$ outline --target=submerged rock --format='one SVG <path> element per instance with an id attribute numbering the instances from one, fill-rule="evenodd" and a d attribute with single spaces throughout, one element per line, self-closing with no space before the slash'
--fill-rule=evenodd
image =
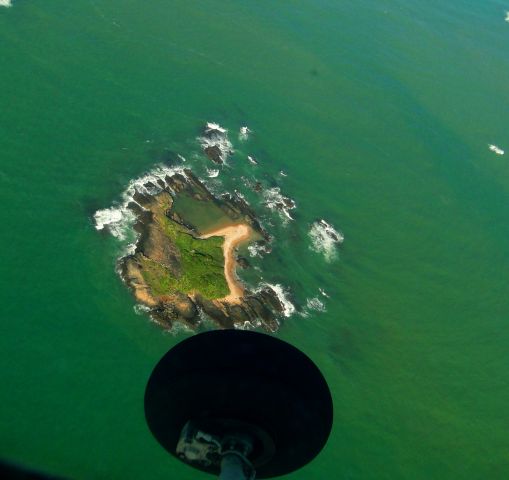
<path id="1" fill-rule="evenodd" d="M 250 263 L 247 258 L 243 257 L 239 257 L 238 256 L 237 261 L 238 266 L 242 268 L 242 269 L 246 269 L 250 267 Z"/>

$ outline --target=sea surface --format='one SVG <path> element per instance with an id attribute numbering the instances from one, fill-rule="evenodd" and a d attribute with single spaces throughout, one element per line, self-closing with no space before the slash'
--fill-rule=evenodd
<path id="1" fill-rule="evenodd" d="M 123 246 L 119 239 L 95 228 L 94 213 L 118 202 L 130 181 L 180 153 L 190 165 L 207 172 L 196 138 L 207 120 L 226 127 L 237 152 L 215 179 L 218 189 L 248 191 L 240 177 L 263 180 L 265 190 L 277 188 L 298 203 L 289 220 L 265 208 L 263 199 L 256 205 L 275 237 L 272 254 L 258 259 L 245 281 L 263 280 L 283 288 L 296 311 L 282 320 L 278 336 L 307 353 L 323 371 L 335 400 L 334 428 L 327 446 L 314 462 L 286 478 L 312 480 L 329 478 L 354 480 L 505 479 L 509 474 L 509 44 L 508 3 L 498 0 L 365 0 L 235 1 L 195 0 L 13 0 L 11 8 L 0 7 L 0 458 L 26 466 L 74 479 L 208 479 L 167 455 L 150 434 L 143 415 L 144 387 L 159 357 L 189 333 L 166 333 L 134 310 L 135 302 L 114 269 Z M 344 235 L 344 242 L 327 252 L 312 250 L 311 223 L 323 219 Z M 253 131 L 244 143 L 237 138 L 241 125 Z M 488 148 L 492 144 L 508 152 L 501 156 Z M 255 155 L 259 165 L 251 165 L 246 155 Z"/>

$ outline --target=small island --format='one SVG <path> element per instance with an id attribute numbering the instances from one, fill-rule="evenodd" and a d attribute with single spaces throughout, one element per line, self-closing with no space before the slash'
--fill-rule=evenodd
<path id="1" fill-rule="evenodd" d="M 260 326 L 269 331 L 275 331 L 278 327 L 277 317 L 284 309 L 276 293 L 268 285 L 255 291 L 249 291 L 238 278 L 236 272 L 238 266 L 247 267 L 247 259 L 237 258 L 237 248 L 244 243 L 255 242 L 266 244 L 269 238 L 249 206 L 241 197 L 235 194 L 225 194 L 217 199 L 194 174 L 189 168 L 157 180 L 157 185 L 148 181 L 143 191 L 136 191 L 128 207 L 135 215 L 134 227 L 139 236 L 134 253 L 119 259 L 122 278 L 132 290 L 137 301 L 147 307 L 153 319 L 166 328 L 171 328 L 175 322 L 180 322 L 193 329 L 197 327 L 203 313 L 211 319 L 221 328 Z"/>

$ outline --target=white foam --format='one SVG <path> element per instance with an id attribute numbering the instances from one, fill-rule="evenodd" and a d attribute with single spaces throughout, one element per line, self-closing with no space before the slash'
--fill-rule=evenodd
<path id="1" fill-rule="evenodd" d="M 218 177 L 219 173 L 219 170 L 212 169 L 208 169 L 207 167 L 207 174 L 209 178 L 214 178 Z"/>
<path id="2" fill-rule="evenodd" d="M 261 320 L 257 319 L 250 322 L 251 321 L 246 321 L 242 324 L 234 324 L 234 329 L 241 330 L 250 330 L 261 327 L 262 323 Z"/>
<path id="3" fill-rule="evenodd" d="M 320 312 L 325 312 L 326 310 L 325 304 L 324 304 L 318 297 L 308 298 L 306 304 L 306 308 L 309 310 L 314 310 Z"/>
<path id="4" fill-rule="evenodd" d="M 509 11 L 506 11 L 505 21 L 509 23 Z"/>
<path id="5" fill-rule="evenodd" d="M 122 205 L 117 207 L 113 207 L 96 211 L 94 215 L 95 227 L 98 230 L 102 230 L 107 226 L 111 234 L 121 240 L 126 239 L 126 232 L 134 220 L 134 215 L 126 206 Z"/>
<path id="6" fill-rule="evenodd" d="M 126 252 L 123 254 L 128 255 L 134 255 L 135 251 L 136 253 L 137 241 L 137 236 L 136 234 L 134 241 L 130 243 L 128 243 L 124 251 Z"/>
<path id="7" fill-rule="evenodd" d="M 497 146 L 493 144 L 490 144 L 489 146 L 489 150 L 492 151 L 498 155 L 504 155 L 504 150 L 503 150 Z"/>
<path id="8" fill-rule="evenodd" d="M 271 253 L 272 249 L 269 244 L 270 243 L 263 242 L 254 242 L 247 247 L 247 249 L 251 257 L 262 257 L 263 255 Z M 269 241 L 270 242 L 270 238 Z"/>
<path id="9" fill-rule="evenodd" d="M 213 122 L 207 122 L 206 125 L 205 129 L 205 133 L 209 134 L 213 132 L 215 132 L 223 134 L 227 133 L 227 130 L 222 127 L 218 124 Z"/>
<path id="10" fill-rule="evenodd" d="M 150 312 L 151 308 L 147 306 L 142 304 L 135 304 L 133 308 L 135 313 L 138 315 L 144 315 L 149 312 Z"/>
<path id="11" fill-rule="evenodd" d="M 158 180 L 165 181 L 165 177 L 167 176 L 171 177 L 177 174 L 186 175 L 183 167 L 178 166 L 176 167 L 170 167 L 162 165 L 157 166 L 146 174 L 142 176 L 130 181 L 126 189 L 123 194 L 123 199 L 129 202 L 134 200 L 132 198 L 135 192 L 146 193 L 154 195 L 162 191 L 162 187 L 159 185 Z M 149 182 L 154 186 L 147 185 Z"/>
<path id="12" fill-rule="evenodd" d="M 164 181 L 166 176 L 172 176 L 178 173 L 186 176 L 183 167 L 168 167 L 160 165 L 141 177 L 131 180 L 122 195 L 121 202 L 116 203 L 112 207 L 96 211 L 94 215 L 95 227 L 98 231 L 106 228 L 112 235 L 120 240 L 129 240 L 129 244 L 126 245 L 126 250 L 125 254 L 133 253 L 136 247 L 137 234 L 132 229 L 136 216 L 127 205 L 131 202 L 136 203 L 133 197 L 136 192 L 154 195 L 162 191 L 162 187 L 159 185 L 158 180 Z"/>
<path id="13" fill-rule="evenodd" d="M 282 177 L 287 177 L 287 175 L 282 169 L 279 173 L 279 175 L 284 176 Z"/>
<path id="14" fill-rule="evenodd" d="M 233 153 L 233 148 L 228 136 L 228 131 L 216 123 L 212 122 L 207 122 L 204 131 L 204 135 L 197 138 L 203 150 L 212 147 L 218 147 L 221 153 L 220 156 L 222 162 L 226 162 L 229 155 Z"/>
<path id="15" fill-rule="evenodd" d="M 247 126 L 242 126 L 239 131 L 239 140 L 244 141 L 246 141 L 249 137 L 249 133 L 250 135 L 251 131 Z"/>
<path id="16" fill-rule="evenodd" d="M 321 218 L 321 220 L 314 222 L 311 226 L 309 233 L 312 242 L 311 249 L 319 253 L 323 254 L 326 261 L 330 262 L 336 258 L 337 252 L 337 246 L 342 243 L 344 239 L 343 235 L 331 225 Z"/>
<path id="17" fill-rule="evenodd" d="M 12 0 L 0 0 L 0 7 L 7 7 L 7 8 L 12 6 Z"/>
<path id="18" fill-rule="evenodd" d="M 272 210 L 276 210 L 282 214 L 284 219 L 294 220 L 289 211 L 296 208 L 296 203 L 292 200 L 282 195 L 279 187 L 275 187 L 264 191 L 265 205 Z M 291 202 L 291 206 L 284 202 Z"/>
<path id="19" fill-rule="evenodd" d="M 254 165 L 258 165 L 258 161 L 253 157 L 249 155 L 248 154 L 247 158 L 250 163 Z"/>
<path id="20" fill-rule="evenodd" d="M 262 245 L 255 243 L 248 245 L 247 249 L 251 257 L 261 257 L 264 252 L 264 248 Z"/>
<path id="21" fill-rule="evenodd" d="M 297 313 L 304 318 L 309 318 L 313 311 L 323 313 L 327 311 L 324 303 L 317 297 L 315 297 L 306 299 L 306 304 L 302 310 Z"/>
<path id="22" fill-rule="evenodd" d="M 329 298 L 331 297 L 326 293 L 324 289 L 320 288 L 319 289 L 320 295 L 321 293 L 324 297 Z"/>
<path id="23" fill-rule="evenodd" d="M 261 285 L 263 289 L 263 286 L 267 286 L 273 290 L 281 303 L 283 307 L 283 312 L 282 312 L 285 317 L 290 317 L 296 311 L 295 307 L 288 298 L 288 291 L 284 287 L 279 284 L 274 284 L 266 283 Z"/>

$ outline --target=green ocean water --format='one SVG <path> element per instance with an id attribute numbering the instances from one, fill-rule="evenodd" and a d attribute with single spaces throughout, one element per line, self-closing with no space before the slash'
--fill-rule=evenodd
<path id="1" fill-rule="evenodd" d="M 256 133 L 242 149 L 259 159 L 256 176 L 277 183 L 298 205 L 288 226 L 275 224 L 274 252 L 259 263 L 268 282 L 286 285 L 298 309 L 321 288 L 328 292 L 327 312 L 286 318 L 277 336 L 305 351 L 324 372 L 334 397 L 335 423 L 328 445 L 315 461 L 287 479 L 505 479 L 509 473 L 509 248 L 509 163 L 487 149 L 492 143 L 508 150 L 509 74 L 507 4 L 496 0 L 416 1 L 265 1 L 15 0 L 12 9 L 0 8 L 0 382 L 0 457 L 9 461 L 76 479 L 207 479 L 170 458 L 150 435 L 143 416 L 143 393 L 150 371 L 163 354 L 186 335 L 167 335 L 133 310 L 134 301 L 114 271 L 120 246 L 115 238 L 94 229 L 93 213 L 117 201 L 128 182 L 154 166 L 170 150 L 191 156 L 204 121 L 217 121 L 233 132 L 245 123 Z M 330 263 L 310 249 L 309 224 L 320 217 L 330 222 L 346 236 L 337 259 Z M 253 171 L 246 162 L 239 173 Z"/>

